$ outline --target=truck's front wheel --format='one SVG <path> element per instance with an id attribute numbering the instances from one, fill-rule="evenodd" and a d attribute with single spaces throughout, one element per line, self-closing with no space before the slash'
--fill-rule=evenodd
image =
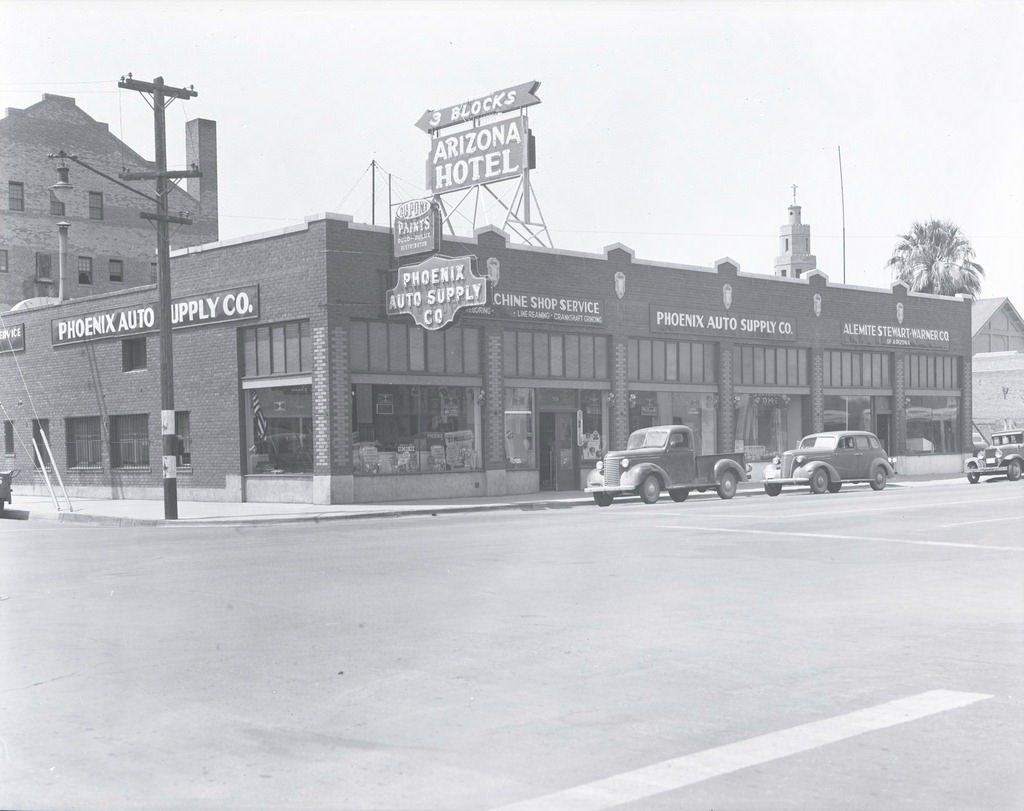
<path id="1" fill-rule="evenodd" d="M 733 498 L 737 489 L 738 477 L 734 471 L 726 471 L 721 477 L 718 488 L 718 493 L 721 499 L 727 500 Z"/>
<path id="2" fill-rule="evenodd" d="M 649 474 L 644 479 L 638 489 L 638 492 L 643 502 L 647 504 L 652 504 L 656 503 L 659 497 L 661 489 L 661 482 L 657 475 L 653 474 Z"/>

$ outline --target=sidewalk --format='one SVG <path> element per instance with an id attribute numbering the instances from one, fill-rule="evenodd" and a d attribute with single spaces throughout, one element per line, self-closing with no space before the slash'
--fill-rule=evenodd
<path id="1" fill-rule="evenodd" d="M 107 526 L 145 526 L 178 525 L 205 526 L 223 524 L 270 524 L 331 521 L 335 520 L 511 510 L 559 509 L 593 505 L 592 497 L 581 491 L 548 492 L 511 496 L 390 502 L 373 504 L 345 504 L 327 505 L 278 503 L 178 501 L 178 520 L 165 521 L 163 500 L 107 499 L 71 498 L 71 510 L 62 498 L 58 507 L 48 495 L 20 495 L 15 487 L 13 504 L 7 505 L 5 517 L 9 519 L 79 523 Z M 889 488 L 964 483 L 964 476 L 940 476 L 897 477 L 889 482 Z M 764 496 L 761 481 L 743 483 L 738 489 L 737 498 Z M 717 494 L 710 491 L 703 494 L 693 493 L 691 499 L 717 498 Z M 624 503 L 639 502 L 638 496 L 616 499 Z"/>

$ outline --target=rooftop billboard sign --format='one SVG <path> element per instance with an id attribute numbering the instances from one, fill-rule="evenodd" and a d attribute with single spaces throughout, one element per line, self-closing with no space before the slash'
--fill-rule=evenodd
<path id="1" fill-rule="evenodd" d="M 416 123 L 417 127 L 429 134 L 436 130 L 475 119 L 487 115 L 502 114 L 536 104 L 542 101 L 535 96 L 541 82 L 533 81 L 500 90 L 483 97 L 435 110 L 427 109 Z"/>
<path id="2" fill-rule="evenodd" d="M 432 139 L 427 163 L 427 187 L 435 195 L 477 185 L 517 177 L 529 168 L 529 134 L 525 127 L 525 118 L 514 117 Z"/>

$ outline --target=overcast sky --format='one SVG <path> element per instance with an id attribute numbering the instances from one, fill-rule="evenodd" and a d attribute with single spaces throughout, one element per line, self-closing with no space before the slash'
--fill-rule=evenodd
<path id="1" fill-rule="evenodd" d="M 178 169 L 184 164 L 184 121 L 201 116 L 218 124 L 221 236 L 227 238 L 276 230 L 326 210 L 386 224 L 389 174 L 393 202 L 424 195 L 428 136 L 414 126 L 422 113 L 536 79 L 541 103 L 528 109 L 538 163 L 531 175 L 539 208 L 556 248 L 601 254 L 607 244 L 624 243 L 642 260 L 705 265 L 728 255 L 749 273 L 771 273 L 794 186 L 820 270 L 842 283 L 845 209 L 845 279 L 850 285 L 889 288 L 887 261 L 897 240 L 917 219 L 951 219 L 967 234 L 986 273 L 981 297 L 1008 296 L 1024 310 L 1024 2 L 565 2 L 402 2 L 222 1 L 130 2 L 1 0 L 0 108 L 26 108 L 50 93 L 74 97 L 81 108 L 144 156 L 153 159 L 153 118 L 144 96 L 116 88 L 122 74 L 197 89 L 197 98 L 168 107 L 169 161 Z M 374 210 L 370 161 L 379 163 Z"/>

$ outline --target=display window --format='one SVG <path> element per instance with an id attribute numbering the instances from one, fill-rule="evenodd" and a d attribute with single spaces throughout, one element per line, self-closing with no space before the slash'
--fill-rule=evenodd
<path id="1" fill-rule="evenodd" d="M 908 452 L 915 454 L 930 454 L 957 453 L 961 452 L 960 432 L 960 398 L 953 396 L 914 395 L 906 397 L 906 428 Z"/>
<path id="2" fill-rule="evenodd" d="M 746 462 L 765 461 L 790 448 L 794 448 L 804 433 L 804 418 L 809 397 L 800 395 L 759 393 L 755 394 L 741 394 L 735 397 L 736 452 L 743 452 Z"/>
<path id="3" fill-rule="evenodd" d="M 889 449 L 891 445 L 892 411 L 892 397 L 885 395 L 828 395 L 824 396 L 824 423 L 823 430 L 829 431 L 838 430 L 862 430 L 875 433 L 885 448 Z"/>
<path id="4" fill-rule="evenodd" d="M 717 395 L 704 391 L 672 391 L 639 390 L 628 393 L 629 428 L 630 432 L 655 425 L 670 424 L 682 424 L 691 427 L 695 437 L 695 447 L 700 454 L 714 453 L 717 433 Z"/>
<path id="5" fill-rule="evenodd" d="M 392 385 L 357 383 L 353 387 L 352 462 L 355 473 L 368 475 L 391 474 L 423 474 L 477 470 L 482 467 L 481 406 L 483 396 L 481 388 L 468 386 Z"/>
<path id="6" fill-rule="evenodd" d="M 536 468 L 537 462 L 535 441 L 534 400 L 534 392 L 533 388 L 512 387 L 504 389 L 504 428 L 506 463 L 512 468 Z"/>
<path id="7" fill-rule="evenodd" d="M 245 391 L 248 414 L 247 427 L 247 474 L 313 474 L 312 385 L 288 386 L 252 388 Z"/>

